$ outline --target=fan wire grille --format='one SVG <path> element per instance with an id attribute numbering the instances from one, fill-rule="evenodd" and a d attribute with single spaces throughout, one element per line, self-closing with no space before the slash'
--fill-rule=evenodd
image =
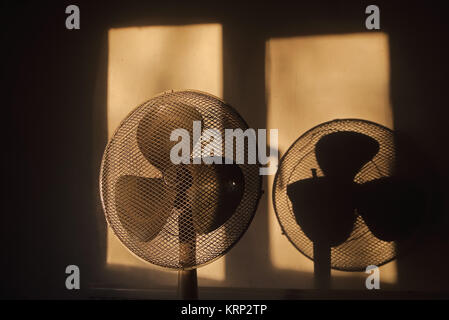
<path id="1" fill-rule="evenodd" d="M 121 123 L 107 146 L 103 156 L 100 178 L 100 193 L 107 222 L 121 242 L 133 253 L 144 260 L 160 266 L 175 269 L 192 269 L 210 262 L 225 254 L 240 238 L 248 227 L 255 213 L 261 193 L 261 178 L 258 164 L 238 164 L 244 179 L 244 191 L 236 210 L 223 224 L 211 232 L 197 233 L 192 226 L 192 211 L 199 212 L 196 219 L 196 224 L 207 224 L 206 218 L 202 218 L 201 213 L 212 210 L 220 189 L 217 185 L 216 175 L 210 174 L 211 166 L 205 165 L 188 165 L 189 174 L 185 175 L 178 183 L 178 187 L 187 190 L 182 201 L 177 206 L 173 206 L 176 190 L 165 185 L 170 176 L 162 172 L 161 167 L 164 163 L 153 163 L 151 159 L 165 159 L 170 162 L 166 150 L 154 148 L 154 144 L 163 145 L 162 137 L 167 138 L 178 120 L 188 119 L 193 113 L 201 115 L 201 130 L 216 129 L 221 133 L 223 140 L 220 146 L 224 155 L 224 130 L 240 128 L 244 131 L 249 127 L 233 108 L 211 95 L 194 91 L 179 91 L 166 93 L 156 96 L 138 107 Z M 117 207 L 117 184 L 128 177 L 149 178 L 155 181 L 155 188 L 134 183 L 136 192 L 128 192 L 122 200 L 124 208 L 132 208 L 134 218 L 120 216 Z M 155 141 L 147 141 L 148 145 L 139 147 L 137 142 L 138 128 L 152 130 L 148 126 L 155 121 L 160 121 L 161 132 L 157 133 Z M 139 223 L 145 216 L 145 208 L 156 206 L 163 208 L 150 223 Z M 234 148 L 233 161 L 242 152 L 247 156 L 248 146 L 246 142 L 243 149 Z M 173 112 L 177 112 L 175 123 L 170 123 Z M 147 234 L 154 234 L 151 240 L 141 239 Z M 154 152 L 150 160 L 144 152 Z M 191 160 L 200 155 L 192 152 Z"/>

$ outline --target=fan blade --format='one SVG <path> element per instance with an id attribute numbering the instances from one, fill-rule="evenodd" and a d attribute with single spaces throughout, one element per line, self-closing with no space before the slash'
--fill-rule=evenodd
<path id="1" fill-rule="evenodd" d="M 364 183 L 359 187 L 357 209 L 372 233 L 378 238 L 385 241 L 394 241 L 404 238 L 412 233 L 414 228 L 419 224 L 421 217 L 425 211 L 426 203 L 425 193 L 413 182 L 396 177 L 386 177 Z"/>
<path id="2" fill-rule="evenodd" d="M 342 243 L 350 236 L 356 219 L 354 199 L 353 198 L 355 183 L 338 183 L 326 177 L 317 177 L 309 179 L 302 180 L 292 183 L 287 186 L 287 193 L 292 205 L 294 214 L 297 222 L 310 240 L 316 243 L 327 244 L 331 246 L 336 246 Z"/>
<path id="3" fill-rule="evenodd" d="M 163 227 L 171 213 L 173 207 L 175 192 L 165 186 L 163 179 L 153 178 L 148 178 L 126 175 L 128 176 L 122 176 L 117 180 L 116 187 L 116 210 L 119 218 L 122 224 L 129 234 L 144 242 L 150 241 L 156 237 Z M 157 195 L 157 197 L 151 196 L 152 195 Z"/>
<path id="4" fill-rule="evenodd" d="M 319 165 L 326 177 L 352 181 L 361 168 L 377 154 L 379 150 L 379 144 L 375 139 L 363 134 L 351 131 L 340 131 L 323 136 L 317 143 L 315 147 L 316 158 Z"/>
<path id="5" fill-rule="evenodd" d="M 162 172 L 171 164 L 170 157 L 170 152 L 172 148 L 179 141 L 170 141 L 170 136 L 173 130 L 178 129 L 185 129 L 189 134 L 190 140 L 188 145 L 193 145 L 197 142 L 193 140 L 193 121 L 202 121 L 202 116 L 195 108 L 184 104 L 178 104 L 175 106 L 160 106 L 156 112 L 148 112 L 139 123 L 137 130 L 137 143 L 141 152 L 149 162 L 158 168 Z"/>
<path id="6" fill-rule="evenodd" d="M 194 165 L 188 166 L 192 169 L 193 181 L 193 186 L 186 192 L 192 200 L 192 212 L 194 228 L 198 234 L 203 234 L 211 232 L 223 225 L 235 212 L 242 199 L 245 187 L 244 176 L 239 166 L 235 164 L 224 164 L 226 159 L 222 159 L 222 164 L 209 164 Z"/>

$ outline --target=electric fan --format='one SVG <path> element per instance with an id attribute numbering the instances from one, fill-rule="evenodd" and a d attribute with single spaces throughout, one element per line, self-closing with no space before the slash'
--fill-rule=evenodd
<path id="1" fill-rule="evenodd" d="M 353 119 L 340 119 L 321 124 L 309 130 L 297 139 L 282 158 L 273 184 L 273 201 L 277 218 L 283 232 L 297 249 L 307 257 L 314 260 L 315 288 L 326 289 L 330 287 L 330 269 L 349 271 L 364 271 L 367 266 L 372 265 L 380 266 L 394 259 L 398 252 L 395 241 L 402 240 L 406 243 L 412 243 L 414 231 L 426 206 L 426 200 L 407 165 L 399 165 L 398 159 L 404 152 L 398 146 L 398 139 L 391 129 L 369 121 Z"/>
<path id="2" fill-rule="evenodd" d="M 120 241 L 134 254 L 146 261 L 164 267 L 178 270 L 178 292 L 183 299 L 197 299 L 196 268 L 222 256 L 237 242 L 247 229 L 255 213 L 262 190 L 258 164 L 237 164 L 236 160 L 242 152 L 247 155 L 248 145 L 241 150 L 234 149 L 232 155 L 225 154 L 224 144 L 216 136 L 206 137 L 206 129 L 213 129 L 224 137 L 225 129 L 248 129 L 247 124 L 234 109 L 217 98 L 205 93 L 189 90 L 161 94 L 140 105 L 123 120 L 105 149 L 100 172 L 100 194 L 107 222 Z M 180 136 L 188 142 L 186 151 L 178 164 L 172 162 L 171 154 L 179 141 L 172 141 L 172 133 L 179 128 Z M 203 149 L 212 144 L 211 154 L 205 154 Z"/>

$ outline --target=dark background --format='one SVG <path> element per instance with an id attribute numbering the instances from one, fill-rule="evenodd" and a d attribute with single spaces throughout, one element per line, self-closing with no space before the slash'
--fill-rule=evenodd
<path id="1" fill-rule="evenodd" d="M 441 296 L 449 291 L 449 229 L 447 203 L 448 153 L 447 149 L 448 123 L 448 33 L 447 10 L 443 2 L 343 1 L 240 2 L 142 1 L 110 2 L 74 1 L 2 1 L 3 87 L 6 98 L 1 107 L 8 112 L 3 118 L 2 130 L 4 181 L 1 221 L 1 298 L 86 298 L 95 296 L 87 285 L 79 291 L 67 291 L 64 285 L 66 265 L 76 263 L 82 271 L 83 283 L 94 283 L 103 277 L 105 258 L 105 223 L 99 206 L 98 177 L 101 156 L 107 141 L 105 110 L 106 110 L 107 29 L 112 27 L 161 24 L 177 24 L 219 22 L 223 25 L 224 97 L 231 94 L 241 103 L 265 106 L 264 63 L 264 40 L 274 36 L 359 32 L 364 32 L 365 7 L 369 4 L 377 4 L 381 10 L 381 28 L 389 34 L 391 66 L 391 96 L 395 128 L 410 135 L 429 160 L 420 164 L 420 170 L 431 173 L 440 182 L 442 203 L 436 211 L 426 235 L 411 254 L 398 261 L 398 288 L 402 291 L 394 297 Z M 79 5 L 81 12 L 81 29 L 68 31 L 65 27 L 65 7 L 70 4 Z M 261 112 L 253 127 L 264 127 L 265 113 Z M 247 298 L 255 297 L 249 290 Z M 228 271 L 239 267 L 227 266 Z"/>

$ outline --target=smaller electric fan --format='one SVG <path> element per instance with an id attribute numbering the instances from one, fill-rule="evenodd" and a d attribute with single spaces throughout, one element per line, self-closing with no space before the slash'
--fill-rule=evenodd
<path id="1" fill-rule="evenodd" d="M 364 271 L 367 266 L 372 265 L 380 266 L 394 259 L 398 252 L 394 241 L 405 239 L 412 235 L 426 206 L 425 197 L 413 179 L 413 173 L 402 170 L 397 161 L 399 151 L 396 137 L 392 130 L 372 122 L 354 119 L 346 119 L 327 122 L 312 128 L 295 141 L 282 158 L 275 179 L 273 189 L 273 201 L 277 217 L 283 232 L 295 247 L 307 257 L 314 260 L 315 286 L 320 289 L 328 289 L 330 285 L 330 269 L 349 271 Z"/>

